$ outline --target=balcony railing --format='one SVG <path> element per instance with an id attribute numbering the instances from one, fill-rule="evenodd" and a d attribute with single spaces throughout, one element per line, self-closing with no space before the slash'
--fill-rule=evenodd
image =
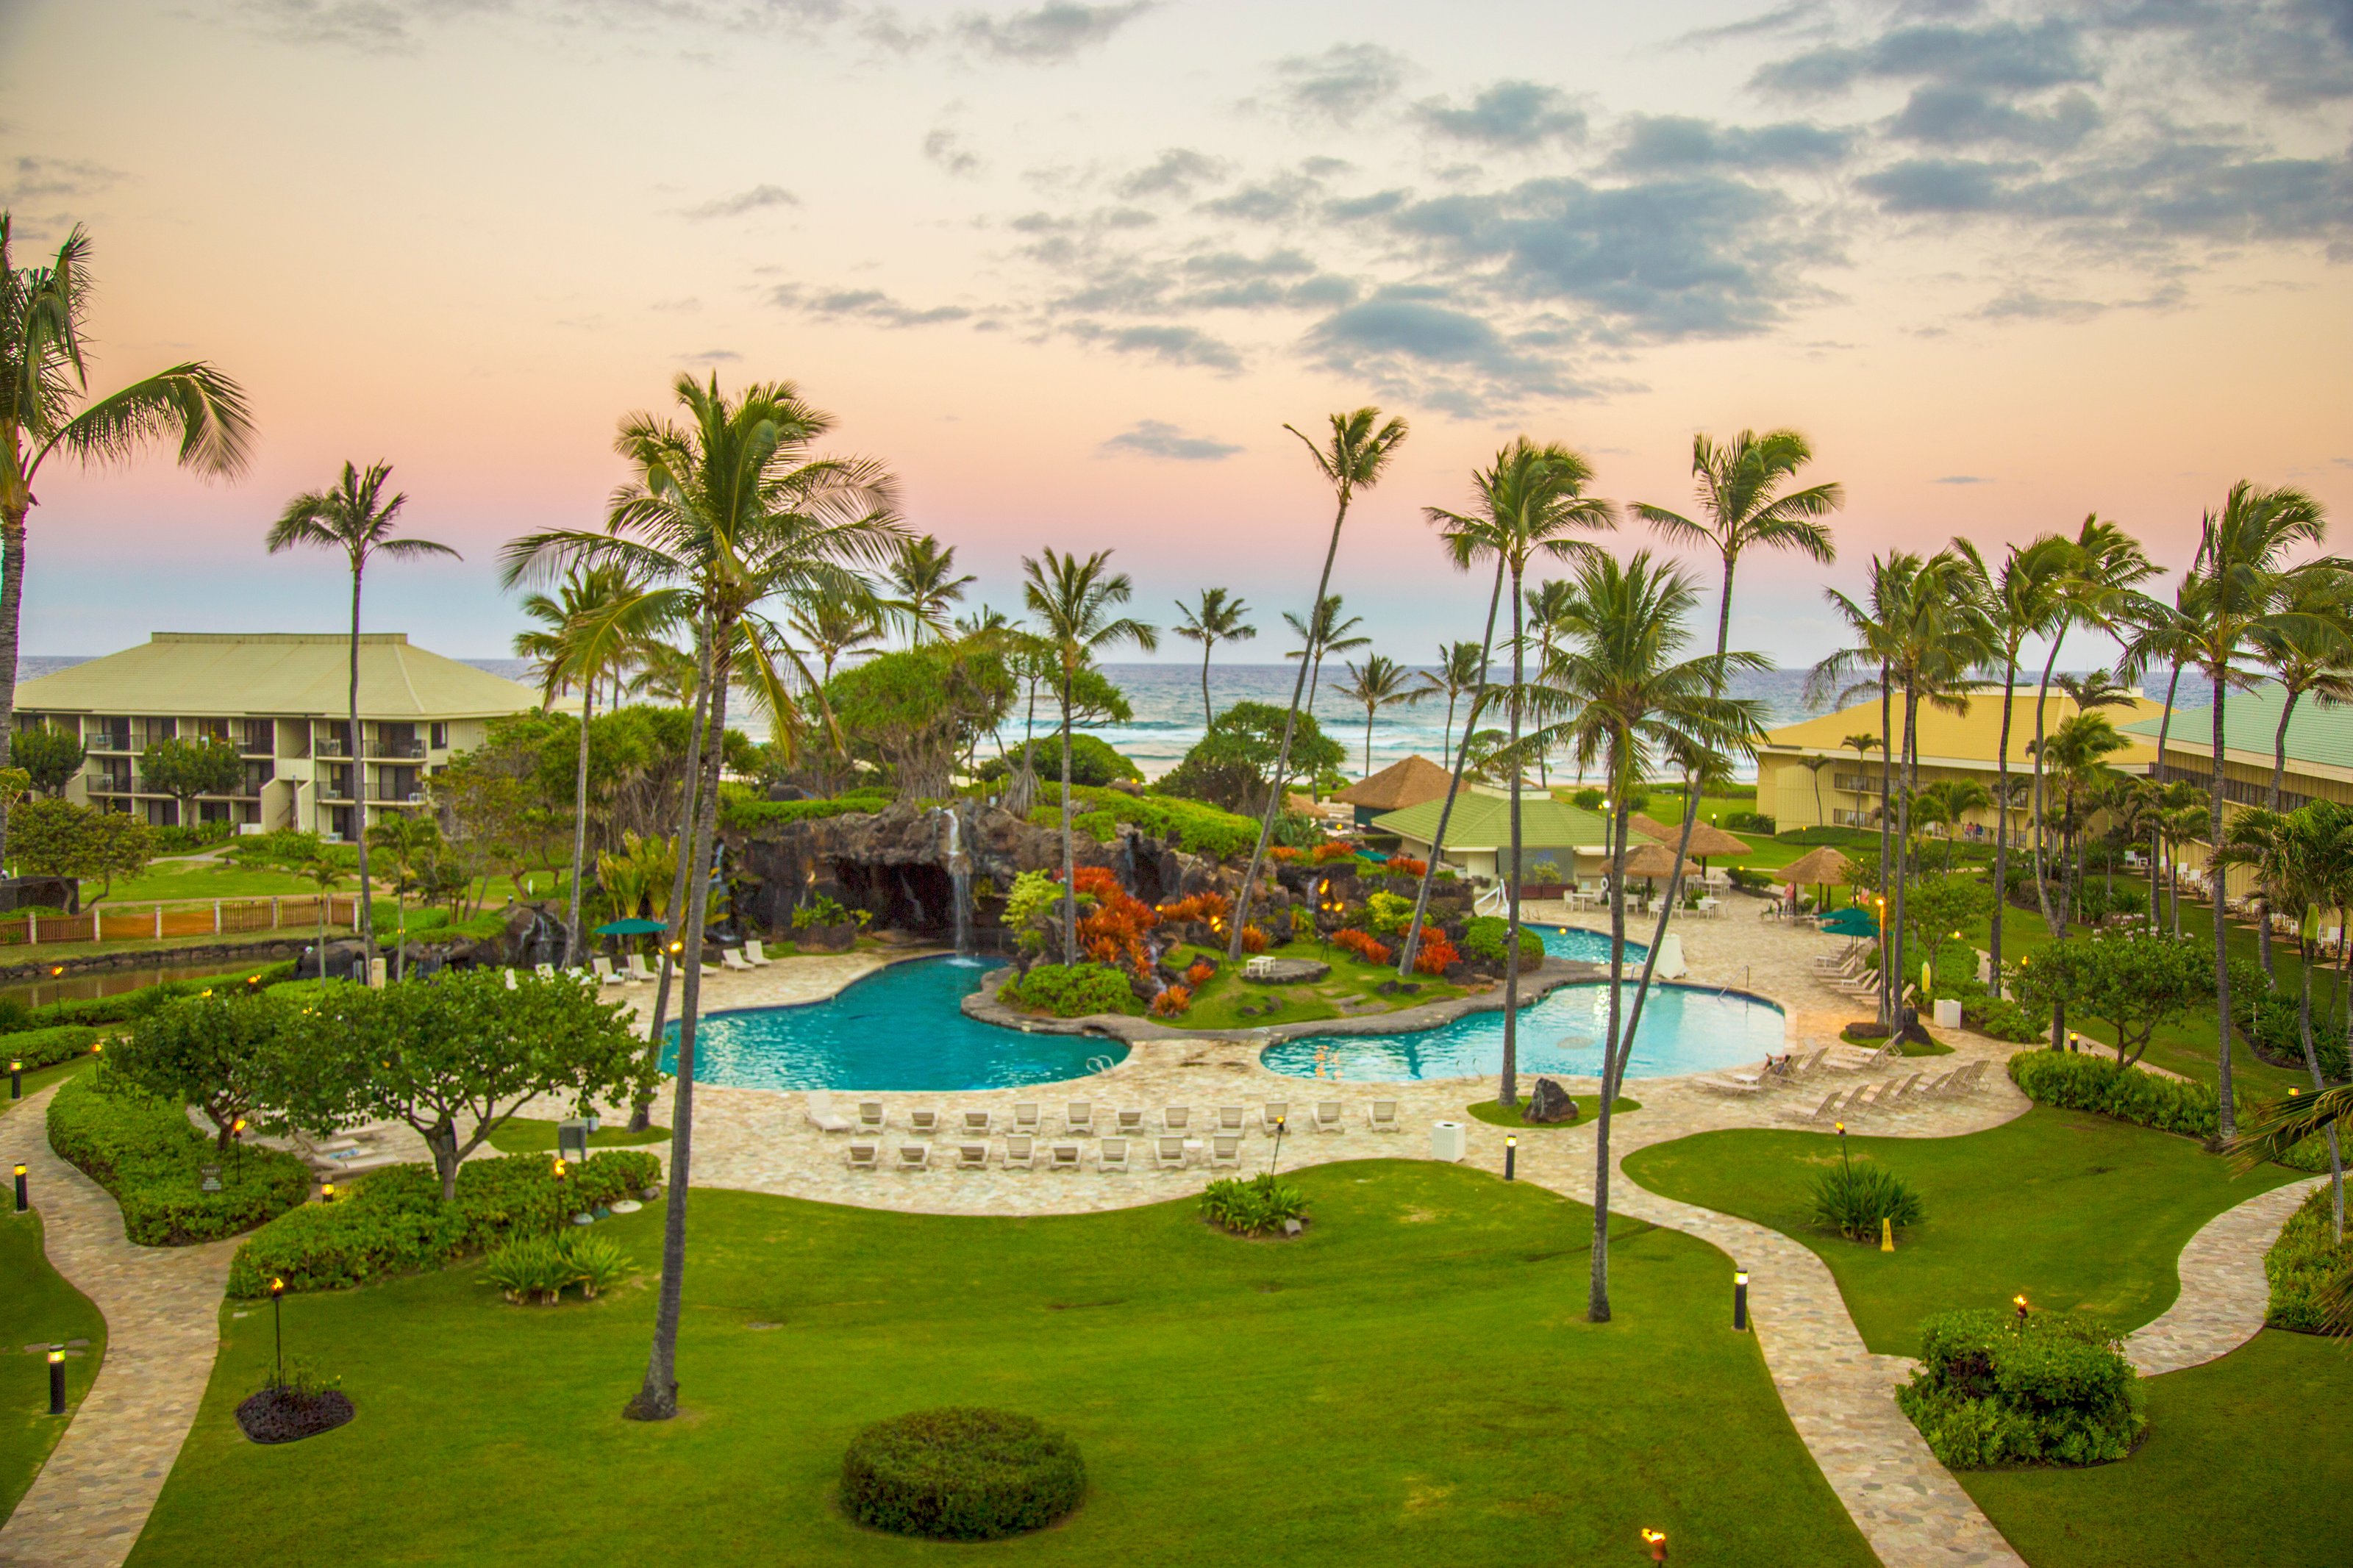
<path id="1" fill-rule="evenodd" d="M 347 736 L 339 731 L 332 732 L 322 732 L 317 736 L 313 752 L 320 757 L 346 758 L 351 755 Z"/>
<path id="2" fill-rule="evenodd" d="M 367 742 L 370 755 L 376 758 L 415 759 L 421 760 L 427 756 L 426 743 L 419 740 L 393 740 L 378 739 Z"/>

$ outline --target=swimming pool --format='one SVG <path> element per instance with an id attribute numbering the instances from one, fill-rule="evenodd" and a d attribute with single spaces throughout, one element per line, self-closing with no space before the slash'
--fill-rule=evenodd
<path id="1" fill-rule="evenodd" d="M 696 1082 L 776 1089 L 956 1091 L 1016 1087 L 1084 1077 L 1091 1058 L 1125 1059 L 1127 1045 L 1096 1037 L 1024 1032 L 981 1023 L 961 1013 L 961 1002 L 997 963 L 944 956 L 900 963 L 854 983 L 832 998 L 812 1004 L 710 1014 L 702 1019 L 697 1034 Z M 662 1067 L 676 1069 L 676 1030 L 672 1024 Z"/>

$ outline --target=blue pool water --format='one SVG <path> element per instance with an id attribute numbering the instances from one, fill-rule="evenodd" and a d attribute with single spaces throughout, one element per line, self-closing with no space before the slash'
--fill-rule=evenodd
<path id="1" fill-rule="evenodd" d="M 983 1024 L 963 1016 L 959 1003 L 996 964 L 987 962 L 944 957 L 899 963 L 855 983 L 832 998 L 813 1004 L 712 1014 L 702 1018 L 697 1032 L 696 1082 L 776 1089 L 902 1090 L 948 1091 L 1015 1087 L 1083 1077 L 1090 1058 L 1125 1058 L 1126 1044 L 1094 1037 L 1029 1033 Z M 676 1026 L 672 1024 L 662 1066 L 675 1070 Z"/>

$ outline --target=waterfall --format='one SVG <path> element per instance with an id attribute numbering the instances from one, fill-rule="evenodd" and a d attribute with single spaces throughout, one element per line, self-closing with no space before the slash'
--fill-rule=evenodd
<path id="1" fill-rule="evenodd" d="M 960 816 L 954 808 L 942 808 L 945 816 L 945 861 L 952 880 L 955 951 L 959 956 L 970 956 L 973 951 L 969 858 L 961 847 Z"/>

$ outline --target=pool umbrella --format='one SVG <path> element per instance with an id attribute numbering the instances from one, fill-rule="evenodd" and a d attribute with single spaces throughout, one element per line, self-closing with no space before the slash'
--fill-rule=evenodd
<path id="1" fill-rule="evenodd" d="M 1648 844 L 1633 849 L 1626 858 L 1624 868 L 1626 876 L 1651 879 L 1673 876 L 1676 859 L 1673 850 L 1664 845 Z M 1694 862 L 1687 859 L 1683 862 L 1686 876 L 1699 869 Z"/>
<path id="2" fill-rule="evenodd" d="M 1725 856 L 1745 856 L 1751 853 L 1751 846 L 1736 837 L 1705 822 L 1694 822 L 1687 853 L 1704 868 L 1708 858 Z M 1641 814 L 1635 814 L 1628 819 L 1633 830 L 1663 845 L 1672 845 L 1680 838 L 1681 825 L 1662 825 Z"/>
<path id="3" fill-rule="evenodd" d="M 1879 928 L 1871 911 L 1856 907 L 1851 907 L 1825 917 L 1820 922 L 1820 930 L 1835 934 L 1860 937 L 1875 935 Z"/>
<path id="4" fill-rule="evenodd" d="M 1834 847 L 1822 845 L 1783 869 L 1782 876 L 1793 889 L 1808 883 L 1816 884 L 1822 895 L 1818 903 L 1827 901 L 1827 885 L 1852 883 L 1855 868 L 1852 862 Z"/>
<path id="5" fill-rule="evenodd" d="M 596 935 L 653 934 L 664 931 L 668 929 L 665 922 L 647 919 L 628 918 L 612 921 L 593 929 Z"/>

